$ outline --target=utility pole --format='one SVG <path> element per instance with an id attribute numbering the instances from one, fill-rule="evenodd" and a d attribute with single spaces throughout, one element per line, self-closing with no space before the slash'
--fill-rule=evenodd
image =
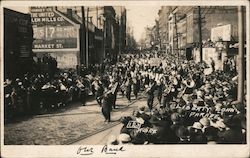
<path id="1" fill-rule="evenodd" d="M 105 51 L 106 47 L 106 17 L 103 21 L 103 60 L 107 59 L 106 58 L 106 49 Z"/>
<path id="2" fill-rule="evenodd" d="M 178 34 L 177 30 L 178 32 L 177 27 L 177 22 L 176 13 L 174 13 L 174 21 L 175 29 L 176 33 L 175 31 L 176 44 L 176 48 L 177 56 L 178 62 L 179 60 L 179 54 L 178 41 Z"/>
<path id="3" fill-rule="evenodd" d="M 81 7 L 82 19 L 82 26 L 81 39 L 80 37 L 81 41 L 81 45 L 80 58 L 80 64 L 85 63 L 85 59 L 86 49 L 85 41 L 86 37 L 85 39 L 86 34 L 85 36 L 86 31 L 85 22 L 85 10 L 84 6 Z"/>
<path id="4" fill-rule="evenodd" d="M 119 23 L 119 57 L 121 53 L 121 41 L 122 31 L 121 33 L 122 29 L 121 31 L 122 24 L 122 20 L 123 12 L 122 13 L 123 9 L 122 6 L 120 7 L 121 11 L 120 13 L 121 15 L 118 21 Z"/>
<path id="5" fill-rule="evenodd" d="M 96 26 L 99 30 L 98 25 L 99 25 L 98 22 L 99 22 L 98 17 L 99 16 L 98 13 L 98 6 L 96 6 L 96 19 L 97 23 L 96 21 Z"/>
<path id="6" fill-rule="evenodd" d="M 198 27 L 199 41 L 199 46 L 200 58 L 200 62 L 202 62 L 202 54 L 203 56 L 202 49 L 202 25 L 201 14 L 201 10 L 199 5 L 198 7 Z"/>
<path id="7" fill-rule="evenodd" d="M 88 22 L 89 18 L 89 7 L 87 7 L 87 16 L 86 31 L 86 66 L 88 69 L 89 63 L 89 45 L 88 40 L 89 42 L 88 37 L 88 33 L 89 25 L 88 27 L 89 20 Z"/>
<path id="8" fill-rule="evenodd" d="M 244 42 L 245 44 L 244 35 L 244 19 L 243 10 L 243 6 L 238 6 L 238 29 L 239 41 L 239 45 L 238 52 L 239 50 L 238 57 L 238 86 L 237 99 L 239 103 L 241 103 L 243 102 L 244 94 L 244 69 L 245 71 L 244 66 Z"/>

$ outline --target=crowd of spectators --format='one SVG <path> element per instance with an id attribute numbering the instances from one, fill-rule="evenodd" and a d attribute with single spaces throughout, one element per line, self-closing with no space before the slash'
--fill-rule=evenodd
<path id="1" fill-rule="evenodd" d="M 147 96 L 147 105 L 140 106 L 132 115 L 122 118 L 121 121 L 124 125 L 119 136 L 119 141 L 135 144 L 154 144 L 189 143 L 209 144 L 214 143 L 246 143 L 246 99 L 244 103 L 234 102 L 237 98 L 237 74 L 230 69 L 224 70 L 214 70 L 209 74 L 205 74 L 204 70 L 212 66 L 205 63 L 197 63 L 181 59 L 176 59 L 175 56 L 154 53 L 131 54 L 123 55 L 115 65 L 108 62 L 102 64 L 90 65 L 87 67 L 83 65 L 79 66 L 76 70 L 41 72 L 37 74 L 27 74 L 18 78 L 5 80 L 5 118 L 11 118 L 17 115 L 37 114 L 43 111 L 48 111 L 57 109 L 66 106 L 75 101 L 81 101 L 83 106 L 85 105 L 87 96 L 95 94 L 95 98 L 98 104 L 103 107 L 102 112 L 106 121 L 110 121 L 110 110 L 115 107 L 116 96 L 118 91 L 125 95 L 130 103 L 132 93 L 136 99 L 140 91 Z M 108 142 L 112 144 L 117 144 L 118 139 L 114 137 Z"/>
<path id="2" fill-rule="evenodd" d="M 141 81 L 148 98 L 147 105 L 140 106 L 131 116 L 123 117 L 121 120 L 123 126 L 118 137 L 112 136 L 107 143 L 112 144 L 126 143 L 133 144 L 222 144 L 226 143 L 233 144 L 242 144 L 246 143 L 246 97 L 243 103 L 236 102 L 237 96 L 237 77 L 234 72 L 229 71 L 215 70 L 210 74 L 205 75 L 204 70 L 210 66 L 203 63 L 196 63 L 192 61 L 181 60 L 177 61 L 173 56 L 163 57 L 165 56 L 157 56 L 163 62 L 158 66 L 152 66 L 148 63 L 152 55 L 145 55 L 145 57 L 133 55 L 126 57 L 130 59 L 130 64 L 127 59 L 123 58 L 129 66 L 125 68 L 132 74 L 136 76 L 139 74 Z M 157 97 L 158 105 L 153 105 L 154 99 Z M 130 69 L 134 65 L 140 69 Z"/>

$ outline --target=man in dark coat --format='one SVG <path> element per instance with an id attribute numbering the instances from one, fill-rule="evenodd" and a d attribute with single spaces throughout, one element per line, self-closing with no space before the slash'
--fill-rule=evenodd
<path id="1" fill-rule="evenodd" d="M 218 133 L 219 139 L 219 143 L 224 144 L 242 144 L 244 141 L 244 136 L 241 130 L 242 130 L 241 126 L 241 122 L 236 116 L 236 118 L 232 116 L 228 116 L 224 118 L 223 117 L 224 123 L 227 126 L 225 131 L 220 132 Z"/>
<path id="2" fill-rule="evenodd" d="M 133 92 L 135 96 L 136 100 L 137 99 L 138 93 L 140 89 L 140 85 L 139 81 L 137 77 L 136 77 L 132 79 L 132 83 L 133 81 L 132 86 Z"/>
<path id="3" fill-rule="evenodd" d="M 153 106 L 154 97 L 155 83 L 152 81 L 151 85 L 146 87 L 147 99 L 147 104 L 149 108 L 150 112 L 152 110 Z"/>
<path id="4" fill-rule="evenodd" d="M 110 122 L 111 118 L 110 114 L 111 116 L 112 104 L 112 92 L 107 89 L 104 91 L 104 93 L 102 107 L 102 113 L 105 119 L 105 122 Z"/>
<path id="5" fill-rule="evenodd" d="M 126 96 L 129 102 L 131 102 L 131 98 L 132 84 L 132 80 L 129 76 L 129 78 L 127 78 L 127 80 L 125 84 L 126 88 Z"/>
<path id="6" fill-rule="evenodd" d="M 163 85 L 161 81 L 157 81 L 156 91 L 156 95 L 158 100 L 159 105 L 161 105 L 162 96 L 163 90 Z"/>

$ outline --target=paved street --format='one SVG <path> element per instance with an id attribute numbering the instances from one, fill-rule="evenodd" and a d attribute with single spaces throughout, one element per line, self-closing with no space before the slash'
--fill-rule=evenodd
<path id="1" fill-rule="evenodd" d="M 39 144 L 44 145 L 48 144 L 53 145 L 68 144 L 75 140 L 79 138 L 84 138 L 89 135 L 98 131 L 108 126 L 112 126 L 119 123 L 118 122 L 121 116 L 130 115 L 133 110 L 140 104 L 145 104 L 145 99 L 142 99 L 133 104 L 133 102 L 129 107 L 126 98 L 118 97 L 117 102 L 118 108 L 112 112 L 111 117 L 112 122 L 108 124 L 104 124 L 104 119 L 101 113 L 101 108 L 97 105 L 95 100 L 89 101 L 85 107 L 81 106 L 75 106 L 65 111 L 54 114 L 39 115 L 32 118 L 15 123 L 6 124 L 4 129 L 5 141 L 4 143 L 13 145 L 16 144 L 23 144 L 28 145 Z"/>

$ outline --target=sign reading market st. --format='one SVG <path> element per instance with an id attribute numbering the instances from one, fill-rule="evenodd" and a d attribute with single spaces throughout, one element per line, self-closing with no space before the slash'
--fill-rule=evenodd
<path id="1" fill-rule="evenodd" d="M 35 52 L 62 51 L 79 51 L 79 25 L 74 23 L 69 19 L 63 15 L 53 7 L 30 7 L 31 19 L 34 34 L 33 39 L 34 37 L 33 46 L 33 51 Z"/>

